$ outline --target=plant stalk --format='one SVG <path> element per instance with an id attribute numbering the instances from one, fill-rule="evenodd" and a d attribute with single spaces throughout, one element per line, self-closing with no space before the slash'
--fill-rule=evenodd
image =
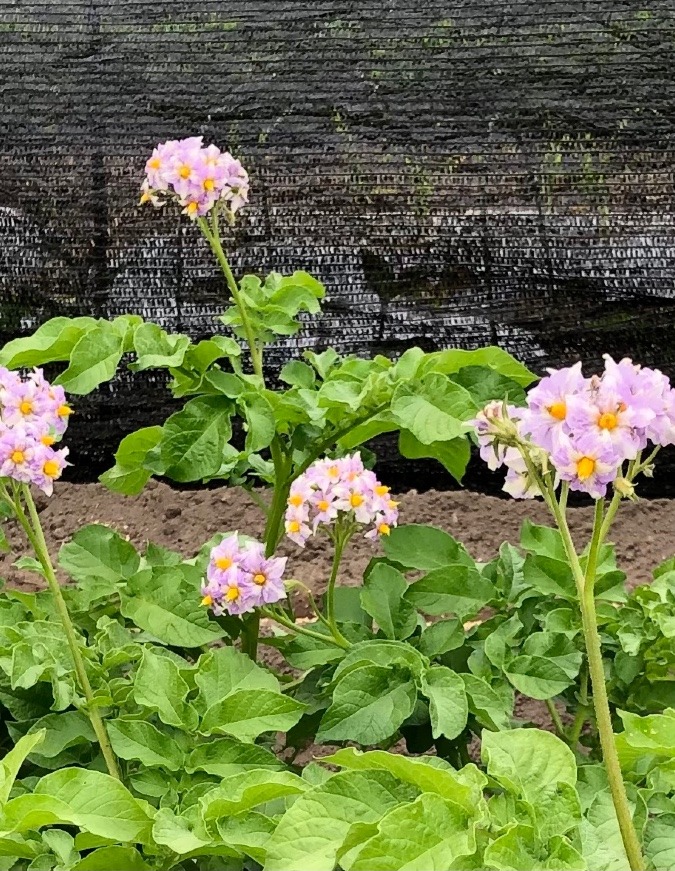
<path id="1" fill-rule="evenodd" d="M 118 780 L 122 779 L 116 759 L 87 674 L 83 657 L 77 641 L 77 636 L 51 560 L 37 510 L 28 485 L 21 485 L 20 491 L 24 498 L 29 512 L 30 520 L 26 517 L 18 493 L 15 502 L 17 517 L 26 534 L 43 569 L 50 591 L 55 602 L 61 623 L 63 627 L 79 683 L 86 700 L 88 715 L 102 751 L 109 773 Z"/>
<path id="2" fill-rule="evenodd" d="M 321 642 L 331 644 L 342 649 L 349 649 L 351 645 L 342 635 L 338 633 L 339 637 L 325 635 L 306 628 L 294 622 L 275 610 L 264 608 L 261 611 L 262 615 L 278 623 L 285 628 L 299 635 L 305 635 Z"/>
<path id="3" fill-rule="evenodd" d="M 334 544 L 334 552 L 331 573 L 328 583 L 326 598 L 326 621 L 334 638 L 341 646 L 348 647 L 349 644 L 340 631 L 335 618 L 335 606 L 334 599 L 336 582 L 344 549 L 349 537 L 344 531 L 337 529 Z"/>

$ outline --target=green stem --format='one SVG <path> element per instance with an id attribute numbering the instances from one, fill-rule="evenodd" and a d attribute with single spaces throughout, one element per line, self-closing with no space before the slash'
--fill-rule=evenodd
<path id="1" fill-rule="evenodd" d="M 255 339 L 255 335 L 248 314 L 246 305 L 242 299 L 239 288 L 223 249 L 220 239 L 218 225 L 217 212 L 214 210 L 211 230 L 206 219 L 200 219 L 199 224 L 212 249 L 218 261 L 227 283 L 228 288 L 239 311 L 243 329 L 249 349 L 253 371 L 264 385 L 264 377 L 262 361 L 262 351 Z"/>
<path id="2" fill-rule="evenodd" d="M 568 740 L 565 730 L 565 728 L 555 705 L 552 699 L 546 699 L 545 703 L 558 737 L 567 742 Z"/>
<path id="3" fill-rule="evenodd" d="M 332 644 L 342 649 L 349 649 L 351 646 L 347 640 L 342 637 L 333 637 L 310 630 L 294 622 L 287 618 L 282 614 L 272 609 L 264 608 L 261 611 L 262 615 L 278 623 L 284 627 L 297 634 L 304 635 L 311 637 L 324 643 Z"/>
<path id="4" fill-rule="evenodd" d="M 248 655 L 251 659 L 255 661 L 257 657 L 257 651 L 259 636 L 260 612 L 255 611 L 243 618 L 243 626 L 241 638 L 242 642 L 241 646 L 242 652 Z"/>
<path id="5" fill-rule="evenodd" d="M 592 581 L 587 586 L 582 603 L 582 613 L 593 696 L 593 702 L 603 756 L 611 793 L 626 854 L 632 871 L 644 871 L 646 866 L 642 854 L 640 842 L 635 828 L 623 780 L 615 742 L 606 688 L 600 636 L 597 627 L 594 590 Z"/>
<path id="6" fill-rule="evenodd" d="M 335 616 L 334 597 L 335 587 L 344 548 L 350 536 L 339 529 L 336 533 L 334 544 L 334 552 L 331 573 L 328 583 L 326 598 L 326 620 L 333 636 L 342 646 L 349 647 L 348 643 L 338 628 Z"/>
<path id="7" fill-rule="evenodd" d="M 644 871 L 645 865 L 638 836 L 634 824 L 622 776 L 614 737 L 603 666 L 601 642 L 597 626 L 594 589 L 597 554 L 602 543 L 612 505 L 616 498 L 616 494 L 603 521 L 604 506 L 599 510 L 596 505 L 595 519 L 586 574 L 582 570 L 572 539 L 566 517 L 555 502 L 554 512 L 580 595 L 582 622 L 593 696 L 593 703 L 605 768 L 626 854 L 632 871 Z"/>
<path id="8" fill-rule="evenodd" d="M 64 630 L 76 673 L 87 704 L 87 712 L 97 738 L 109 772 L 116 779 L 121 780 L 119 768 L 87 674 L 83 657 L 77 641 L 77 636 L 69 612 L 53 567 L 36 507 L 28 486 L 21 485 L 20 492 L 23 496 L 29 512 L 30 520 L 26 516 L 20 501 L 19 492 L 14 503 L 17 517 L 27 536 L 42 567 Z"/>

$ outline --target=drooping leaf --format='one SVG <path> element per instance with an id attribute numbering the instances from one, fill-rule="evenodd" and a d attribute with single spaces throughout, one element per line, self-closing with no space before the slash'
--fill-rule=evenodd
<path id="1" fill-rule="evenodd" d="M 483 679 L 472 674 L 464 673 L 461 676 L 466 688 L 469 710 L 483 726 L 489 729 L 498 730 L 508 729 L 513 715 L 514 699 L 513 689 L 503 683 L 493 687 Z"/>
<path id="2" fill-rule="evenodd" d="M 63 386 L 68 393 L 80 395 L 88 394 L 105 381 L 109 381 L 114 377 L 124 352 L 125 338 L 121 332 L 114 329 L 112 324 L 101 320 L 93 329 L 84 333 L 74 346 L 70 354 L 70 363 L 66 370 L 53 383 Z"/>
<path id="3" fill-rule="evenodd" d="M 198 716 L 196 710 L 187 700 L 189 686 L 183 678 L 176 663 L 166 657 L 155 654 L 145 648 L 134 683 L 133 696 L 136 703 L 149 710 L 157 713 L 159 717 L 165 724 L 189 731 L 196 730 L 198 723 Z"/>
<path id="4" fill-rule="evenodd" d="M 135 495 L 141 492 L 150 477 L 151 473 L 144 465 L 149 452 L 156 448 L 162 437 L 162 426 L 151 426 L 142 428 L 126 436 L 121 442 L 115 454 L 116 464 L 100 476 L 99 481 L 112 491 L 126 495 Z"/>
<path id="5" fill-rule="evenodd" d="M 432 666 L 425 671 L 422 676 L 422 692 L 429 700 L 429 709 L 433 736 L 435 740 L 442 735 L 448 739 L 452 739 L 458 736 L 466 726 L 468 714 L 468 706 L 465 687 L 462 677 L 450 669 L 443 666 Z"/>
<path id="6" fill-rule="evenodd" d="M 45 322 L 30 336 L 13 340 L 5 344 L 0 351 L 0 364 L 10 369 L 30 368 L 44 365 L 50 362 L 68 360 L 72 350 L 84 334 L 97 326 L 97 322 L 94 318 L 86 317 L 69 318 L 65 317 L 56 317 Z"/>
<path id="7" fill-rule="evenodd" d="M 245 743 L 229 737 L 223 737 L 197 745 L 187 758 L 185 766 L 187 772 L 203 771 L 221 778 L 227 778 L 242 771 L 256 769 L 279 770 L 283 769 L 283 765 L 275 755 L 265 748 L 255 744 Z"/>
<path id="8" fill-rule="evenodd" d="M 298 795 L 306 792 L 309 787 L 299 776 L 290 772 L 261 769 L 241 772 L 225 779 L 222 783 L 202 796 L 199 801 L 202 819 L 206 822 L 224 817 L 246 812 L 260 805 L 288 795 Z"/>
<path id="9" fill-rule="evenodd" d="M 471 453 L 470 443 L 467 438 L 463 436 L 445 441 L 438 441 L 428 444 L 424 444 L 411 433 L 406 430 L 401 430 L 399 437 L 399 451 L 402 456 L 408 459 L 424 459 L 429 458 L 437 460 L 453 477 L 458 483 L 462 482 Z"/>
<path id="10" fill-rule="evenodd" d="M 133 371 L 141 371 L 151 368 L 166 368 L 179 367 L 183 362 L 187 348 L 190 344 L 190 337 L 180 334 L 169 334 L 156 324 L 152 323 L 143 323 L 135 330 L 133 342 L 137 360 L 128 367 Z"/>
<path id="11" fill-rule="evenodd" d="M 224 699 L 238 689 L 266 689 L 279 693 L 279 683 L 272 673 L 257 665 L 249 657 L 232 647 L 222 647 L 208 652 L 200 657 L 195 675 L 195 681 L 199 689 L 199 694 L 195 702 L 197 709 L 203 712 Z"/>
<path id="12" fill-rule="evenodd" d="M 388 559 L 408 569 L 430 571 L 451 565 L 460 564 L 470 567 L 476 565 L 463 546 L 448 533 L 433 526 L 414 524 L 407 524 L 392 529 L 390 535 L 381 540 L 385 555 Z"/>
<path id="13" fill-rule="evenodd" d="M 59 565 L 77 582 L 85 584 L 93 580 L 104 581 L 114 589 L 119 582 L 129 578 L 138 570 L 140 558 L 132 545 L 109 527 L 98 524 L 91 524 L 78 530 L 70 541 L 63 545 L 59 552 Z"/>
<path id="14" fill-rule="evenodd" d="M 363 744 L 375 744 L 393 735 L 402 723 L 412 713 L 417 695 L 415 685 L 408 670 L 374 665 L 366 665 L 349 672 L 341 679 L 334 691 L 332 703 L 322 718 L 317 739 L 324 742 L 334 740 L 351 740 Z"/>
<path id="15" fill-rule="evenodd" d="M 360 593 L 361 603 L 365 611 L 371 615 L 387 638 L 401 640 L 407 638 L 416 629 L 417 617 L 415 610 L 403 597 L 408 585 L 403 575 L 391 566 L 379 562 L 369 574 Z"/>
<path id="16" fill-rule="evenodd" d="M 74 871 L 122 871 L 152 871 L 152 866 L 147 864 L 139 852 L 134 847 L 112 846 L 97 848 L 70 867 Z"/>
<path id="17" fill-rule="evenodd" d="M 481 609 L 491 601 L 495 593 L 494 586 L 478 572 L 476 568 L 456 563 L 431 571 L 421 579 L 410 584 L 405 595 L 406 600 L 416 608 L 425 613 L 438 616 L 448 614 L 455 614 L 461 621 L 476 616 Z"/>

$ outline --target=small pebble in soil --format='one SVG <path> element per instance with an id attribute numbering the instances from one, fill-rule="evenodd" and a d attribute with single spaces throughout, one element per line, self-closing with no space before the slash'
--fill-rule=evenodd
<path id="1" fill-rule="evenodd" d="M 182 513 L 182 508 L 175 506 L 166 509 L 164 513 L 164 517 L 168 520 L 173 519 L 179 517 Z"/>

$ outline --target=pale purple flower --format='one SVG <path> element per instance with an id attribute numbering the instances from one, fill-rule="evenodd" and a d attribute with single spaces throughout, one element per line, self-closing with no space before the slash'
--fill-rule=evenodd
<path id="1" fill-rule="evenodd" d="M 479 446 L 479 454 L 491 471 L 502 467 L 507 447 L 500 442 L 500 438 L 504 433 L 506 423 L 512 423 L 514 432 L 521 419 L 524 409 L 511 405 L 505 405 L 502 400 L 493 400 L 479 411 L 475 419 L 471 422 L 475 429 Z"/>
<path id="2" fill-rule="evenodd" d="M 236 578 L 242 556 L 237 533 L 235 533 L 226 537 L 215 547 L 211 551 L 209 564 L 207 568 L 207 579 L 219 584 L 224 584 L 231 578 Z"/>
<path id="3" fill-rule="evenodd" d="M 283 579 L 287 558 L 271 557 L 265 558 L 263 546 L 257 542 L 248 544 L 241 563 L 243 572 L 247 574 L 247 589 L 250 589 L 250 598 L 256 605 L 261 606 L 274 603 L 286 597 L 286 593 Z"/>
<path id="4" fill-rule="evenodd" d="M 505 482 L 502 489 L 514 498 L 519 499 L 532 499 L 542 495 L 539 485 L 531 476 L 524 458 L 519 450 L 515 448 L 507 448 L 505 452 L 504 463 L 507 467 Z"/>
<path id="5" fill-rule="evenodd" d="M 523 415 L 522 431 L 529 435 L 536 445 L 548 451 L 554 448 L 558 436 L 570 433 L 568 418 L 568 402 L 571 396 L 577 395 L 587 390 L 589 381 L 583 377 L 580 362 L 571 367 L 555 370 L 549 369 L 549 374 L 528 392 L 527 401 L 528 408 Z"/>
<path id="6" fill-rule="evenodd" d="M 389 534 L 391 528 L 397 524 L 398 516 L 397 503 L 391 499 L 388 488 L 380 484 L 373 472 L 364 468 L 360 453 L 356 453 L 337 459 L 327 458 L 315 461 L 294 483 L 289 497 L 285 520 L 286 534 L 296 543 L 303 547 L 308 538 L 322 528 L 328 529 L 342 517 L 368 528 L 365 537 L 374 538 Z"/>
<path id="7" fill-rule="evenodd" d="M 30 483 L 35 475 L 34 461 L 39 444 L 26 430 L 20 427 L 6 428 L 0 435 L 0 477 L 9 477 L 21 483 Z"/>
<path id="8" fill-rule="evenodd" d="M 61 477 L 62 472 L 68 464 L 66 458 L 69 452 L 67 448 L 55 450 L 40 442 L 36 447 L 31 462 L 32 475 L 30 482 L 36 486 L 48 496 L 52 495 L 54 481 Z"/>
<path id="9" fill-rule="evenodd" d="M 617 457 L 611 445 L 592 433 L 587 433 L 576 440 L 562 433 L 556 440 L 556 444 L 551 454 L 551 460 L 560 479 L 570 482 L 570 489 L 588 493 L 595 499 L 605 498 L 608 485 L 618 477 L 621 458 Z"/>
<path id="10" fill-rule="evenodd" d="M 645 429 L 655 417 L 655 412 L 646 407 L 634 404 L 630 396 L 624 394 L 619 385 L 616 387 L 605 385 L 600 380 L 595 388 L 578 395 L 570 396 L 567 401 L 567 419 L 571 432 L 578 437 L 589 434 L 611 447 L 619 459 L 634 459 L 639 451 L 646 447 Z"/>

